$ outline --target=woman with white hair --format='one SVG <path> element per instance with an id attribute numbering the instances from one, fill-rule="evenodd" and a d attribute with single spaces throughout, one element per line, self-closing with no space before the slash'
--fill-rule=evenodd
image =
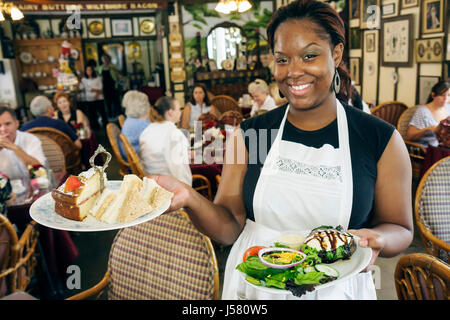
<path id="1" fill-rule="evenodd" d="M 265 110 L 269 111 L 276 108 L 277 106 L 274 99 L 270 95 L 268 86 L 265 81 L 260 79 L 256 79 L 256 80 L 248 85 L 248 90 L 252 97 L 254 101 L 251 111 L 250 116 L 252 117 L 256 115 L 261 110 Z"/>
<path id="2" fill-rule="evenodd" d="M 139 137 L 144 130 L 150 123 L 148 116 L 150 108 L 150 104 L 147 95 L 137 90 L 130 90 L 123 96 L 122 105 L 125 109 L 126 119 L 122 128 L 122 132 L 127 138 L 135 150 L 138 155 L 139 153 Z M 125 151 L 120 141 L 119 145 L 122 156 L 126 159 Z"/>

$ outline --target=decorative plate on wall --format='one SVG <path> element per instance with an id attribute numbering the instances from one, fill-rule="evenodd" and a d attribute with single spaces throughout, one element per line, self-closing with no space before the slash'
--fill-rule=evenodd
<path id="1" fill-rule="evenodd" d="M 222 61 L 221 65 L 223 69 L 228 71 L 233 70 L 234 66 L 234 61 L 230 59 L 226 59 Z"/>
<path id="2" fill-rule="evenodd" d="M 33 61 L 33 57 L 31 53 L 27 52 L 21 52 L 19 58 L 20 56 L 20 59 L 23 63 L 28 64 L 32 62 Z"/>
<path id="3" fill-rule="evenodd" d="M 93 21 L 90 23 L 89 24 L 88 28 L 90 33 L 94 35 L 101 35 L 104 31 L 104 26 L 102 22 L 97 20 L 98 21 Z"/>
<path id="4" fill-rule="evenodd" d="M 155 29 L 155 22 L 151 20 L 143 20 L 140 24 L 140 31 L 144 34 L 151 34 Z"/>

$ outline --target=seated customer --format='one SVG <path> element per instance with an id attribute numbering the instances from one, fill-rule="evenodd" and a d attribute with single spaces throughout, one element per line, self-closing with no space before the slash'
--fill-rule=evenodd
<path id="1" fill-rule="evenodd" d="M 1 106 L 0 111 L 0 171 L 4 173 L 12 180 L 17 179 L 21 179 L 25 177 L 29 177 L 28 166 L 40 165 L 47 166 L 47 161 L 42 148 L 41 141 L 34 135 L 30 133 L 19 131 L 19 122 L 17 119 L 15 111 L 7 107 Z"/>
<path id="2" fill-rule="evenodd" d="M 251 117 L 255 116 L 261 110 L 265 110 L 269 111 L 273 109 L 277 108 L 277 106 L 274 99 L 270 96 L 269 89 L 265 81 L 260 79 L 256 79 L 255 81 L 249 84 L 248 90 L 252 97 L 254 101 L 250 114 Z"/>
<path id="3" fill-rule="evenodd" d="M 418 107 L 413 117 L 410 122 L 406 140 L 417 142 L 426 146 L 430 145 L 433 146 L 438 146 L 439 142 L 436 136 L 436 133 L 439 128 L 440 121 L 450 116 L 450 82 L 446 81 L 441 81 L 434 85 L 433 87 L 427 101 L 426 105 Z"/>
<path id="4" fill-rule="evenodd" d="M 57 92 L 53 98 L 53 102 L 57 105 L 58 110 L 56 118 L 64 121 L 72 127 L 75 131 L 77 130 L 76 125 L 81 123 L 86 131 L 89 138 L 90 134 L 90 124 L 88 119 L 84 113 L 80 110 L 72 107 L 70 102 L 69 97 L 66 93 L 61 92 Z"/>
<path id="5" fill-rule="evenodd" d="M 69 136 L 77 147 L 81 149 L 82 144 L 74 129 L 62 120 L 52 118 L 54 114 L 54 109 L 51 102 L 47 97 L 43 96 L 37 96 L 31 101 L 30 108 L 31 112 L 36 119 L 29 121 L 22 125 L 21 130 L 26 131 L 32 128 L 39 127 L 47 127 L 59 130 Z"/>
<path id="6" fill-rule="evenodd" d="M 194 124 L 199 118 L 203 114 L 210 113 L 219 118 L 220 112 L 213 105 L 212 107 L 209 99 L 206 88 L 203 84 L 195 84 L 193 90 L 192 94 L 182 113 L 181 127 L 187 130 L 194 129 Z"/>
<path id="7" fill-rule="evenodd" d="M 125 109 L 126 119 L 122 128 L 122 132 L 127 138 L 138 155 L 139 153 L 139 137 L 144 130 L 150 123 L 148 116 L 150 108 L 150 104 L 147 95 L 136 90 L 130 90 L 123 96 L 122 105 Z M 125 160 L 127 158 L 122 144 L 119 140 L 119 145 L 120 151 Z"/>
<path id="8" fill-rule="evenodd" d="M 159 118 L 156 122 L 150 123 L 140 136 L 140 158 L 146 172 L 150 174 L 160 174 L 169 175 L 189 185 L 192 185 L 192 174 L 189 165 L 189 150 L 190 148 L 188 139 L 176 125 L 180 120 L 181 114 L 179 102 L 171 97 L 161 97 L 156 102 L 153 108 L 157 111 Z"/>

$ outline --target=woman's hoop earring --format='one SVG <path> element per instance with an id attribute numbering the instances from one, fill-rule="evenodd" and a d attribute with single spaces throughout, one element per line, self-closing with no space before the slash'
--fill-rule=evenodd
<path id="1" fill-rule="evenodd" d="M 279 94 L 279 95 L 281 98 L 285 98 L 285 97 L 279 89 L 278 88 Z"/>
<path id="2" fill-rule="evenodd" d="M 333 89 L 336 94 L 338 94 L 340 90 L 341 80 L 339 74 L 338 69 L 336 69 L 333 79 Z"/>

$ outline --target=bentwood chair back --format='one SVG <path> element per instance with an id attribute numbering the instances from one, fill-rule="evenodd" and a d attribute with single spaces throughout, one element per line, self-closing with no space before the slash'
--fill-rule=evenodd
<path id="1" fill-rule="evenodd" d="M 418 143 L 407 140 L 407 133 L 409 128 L 409 124 L 413 116 L 416 111 L 418 106 L 414 106 L 407 109 L 400 115 L 397 125 L 397 129 L 403 138 L 409 154 L 411 161 L 413 173 L 413 177 L 418 178 L 420 175 L 421 167 L 426 154 L 426 147 Z"/>
<path id="2" fill-rule="evenodd" d="M 81 161 L 80 150 L 74 143 L 70 137 L 61 131 L 53 128 L 45 127 L 35 127 L 26 131 L 34 134 L 39 134 L 44 135 L 55 141 L 61 148 L 64 154 L 65 158 L 65 163 L 67 172 L 75 174 L 79 174 L 82 169 L 82 165 Z"/>
<path id="3" fill-rule="evenodd" d="M 124 134 L 120 134 L 119 137 L 124 147 L 130 168 L 132 173 L 136 175 L 141 179 L 147 175 L 145 171 L 135 150 L 127 138 Z"/>
<path id="4" fill-rule="evenodd" d="M 0 214 L 0 297 L 19 291 L 26 291 L 37 264 L 36 260 L 35 251 L 38 236 L 38 232 L 36 226 L 36 222 L 32 221 L 26 228 L 22 235 L 19 238 L 14 227 L 8 219 L 4 215 Z"/>
<path id="5" fill-rule="evenodd" d="M 123 128 L 123 127 L 125 120 L 125 116 L 121 114 L 118 116 L 118 121 L 121 128 Z"/>
<path id="6" fill-rule="evenodd" d="M 408 108 L 403 112 L 401 114 L 398 120 L 396 127 L 398 131 L 404 140 L 407 140 L 407 133 L 409 128 L 409 124 L 414 115 L 416 111 L 418 106 L 414 106 L 409 108 Z"/>
<path id="7" fill-rule="evenodd" d="M 408 109 L 407 105 L 399 101 L 389 101 L 391 102 L 386 102 L 379 105 L 372 109 L 371 108 L 371 113 L 376 116 L 393 125 L 396 126 L 400 117 L 403 112 Z"/>
<path id="8" fill-rule="evenodd" d="M 215 106 L 218 111 L 222 114 L 230 110 L 233 110 L 241 113 L 241 110 L 237 101 L 233 98 L 229 96 L 225 95 L 216 95 L 211 101 L 211 105 Z"/>
<path id="9" fill-rule="evenodd" d="M 199 232 L 183 210 L 177 210 L 162 215 L 145 223 L 122 229 L 117 233 L 112 245 L 108 262 L 108 270 L 103 280 L 94 287 L 69 298 L 69 300 L 80 300 L 95 296 L 106 289 L 108 300 L 207 300 L 219 298 L 219 277 L 217 261 L 215 251 L 209 238 Z"/>
<path id="10" fill-rule="evenodd" d="M 422 253 L 416 253 L 414 254 L 408 254 L 401 257 L 397 264 L 394 276 L 397 295 L 399 300 L 450 300 L 450 265 L 433 256 Z"/>
<path id="11" fill-rule="evenodd" d="M 129 162 L 124 159 L 123 159 L 119 146 L 119 141 L 121 132 L 119 128 L 116 124 L 110 122 L 110 123 L 107 124 L 106 129 L 108 138 L 114 154 L 119 164 L 119 173 L 123 176 L 130 173 L 129 172 L 130 165 Z"/>
<path id="12" fill-rule="evenodd" d="M 204 176 L 200 174 L 193 174 L 192 177 L 192 185 L 195 190 L 204 196 L 211 201 L 213 201 L 211 182 Z"/>
<path id="13" fill-rule="evenodd" d="M 65 157 L 61 147 L 53 140 L 45 135 L 39 134 L 34 134 L 39 138 L 41 142 L 43 151 L 46 158 L 48 162 L 50 168 L 53 172 L 55 176 L 62 177 L 66 174 Z"/>
<path id="14" fill-rule="evenodd" d="M 415 203 L 415 221 L 426 250 L 430 254 L 437 257 L 446 262 L 449 263 L 450 239 L 450 205 L 450 178 L 450 156 L 437 162 L 425 173 L 420 182 L 416 192 Z"/>
<path id="15" fill-rule="evenodd" d="M 241 112 L 238 112 L 234 110 L 230 110 L 228 111 L 227 111 L 220 116 L 219 121 L 222 125 L 231 125 L 235 127 L 239 125 L 243 120 L 244 118 Z"/>

